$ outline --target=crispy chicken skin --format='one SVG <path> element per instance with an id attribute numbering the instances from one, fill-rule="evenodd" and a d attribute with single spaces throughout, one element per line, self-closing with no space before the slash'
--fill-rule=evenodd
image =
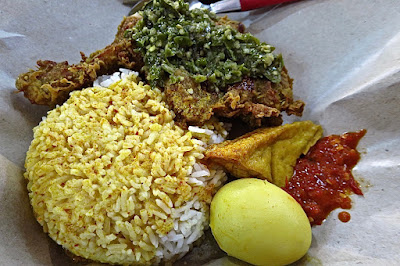
<path id="1" fill-rule="evenodd" d="M 287 73 L 286 69 L 283 69 L 281 83 L 273 83 L 266 79 L 244 78 L 241 82 L 230 85 L 224 91 L 216 92 L 208 89 L 206 84 L 199 85 L 188 75 L 180 82 L 172 84 L 167 82 L 164 89 L 168 103 L 176 115 L 176 120 L 183 125 L 202 125 L 214 115 L 221 117 L 234 118 L 238 117 L 252 126 L 274 126 L 282 124 L 281 112 L 301 116 L 304 106 L 303 101 L 293 101 L 292 80 Z M 16 82 L 17 89 L 34 104 L 53 106 L 63 103 L 68 97 L 71 91 L 91 86 L 98 76 L 115 72 L 121 67 L 140 71 L 143 65 L 143 57 L 135 51 L 134 42 L 124 38 L 124 32 L 135 25 L 141 18 L 138 14 L 124 18 L 119 27 L 113 43 L 104 48 L 93 53 L 88 58 L 81 52 L 82 60 L 79 64 L 69 65 L 67 61 L 58 63 L 47 60 L 37 62 L 38 70 L 32 70 L 19 76 Z M 241 23 L 232 21 L 223 16 L 217 23 L 231 26 L 243 33 L 244 27 Z"/>

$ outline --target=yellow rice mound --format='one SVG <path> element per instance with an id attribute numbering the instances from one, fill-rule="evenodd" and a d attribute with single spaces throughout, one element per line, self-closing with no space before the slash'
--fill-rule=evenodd
<path id="1" fill-rule="evenodd" d="M 89 259 L 106 263 L 147 265 L 175 259 L 188 251 L 191 244 L 202 235 L 203 228 L 207 227 L 209 203 L 216 189 L 226 178 L 221 169 L 207 169 L 196 161 L 200 160 L 211 135 L 182 129 L 173 122 L 174 114 L 166 107 L 162 92 L 137 82 L 133 74 L 105 88 L 96 87 L 74 92 L 66 103 L 49 112 L 47 117 L 34 130 L 34 138 L 28 151 L 25 165 L 30 199 L 37 220 L 56 242 L 76 255 Z M 221 123 L 216 122 L 206 126 L 207 130 L 226 135 Z M 191 176 L 200 165 L 200 172 L 209 172 L 209 176 L 202 179 Z M 199 235 L 189 234 L 195 230 L 200 230 Z"/>

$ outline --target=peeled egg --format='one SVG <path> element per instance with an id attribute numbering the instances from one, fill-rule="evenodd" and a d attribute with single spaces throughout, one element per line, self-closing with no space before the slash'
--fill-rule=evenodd
<path id="1" fill-rule="evenodd" d="M 309 221 L 301 206 L 285 191 L 267 181 L 254 178 L 243 178 L 231 182 L 221 188 L 212 200 L 210 212 L 210 226 L 214 237 L 221 248 L 231 256 L 255 265 L 285 265 L 296 261 L 306 254 L 311 244 L 312 233 Z"/>

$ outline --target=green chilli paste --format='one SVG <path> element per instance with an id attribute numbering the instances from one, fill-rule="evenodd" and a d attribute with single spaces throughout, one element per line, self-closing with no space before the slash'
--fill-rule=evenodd
<path id="1" fill-rule="evenodd" d="M 137 51 L 141 53 L 144 59 L 146 77 L 152 86 L 164 87 L 167 79 L 174 84 L 184 78 L 175 73 L 183 73 L 177 69 L 185 71 L 199 83 L 205 82 L 212 88 L 217 91 L 226 89 L 226 85 L 241 81 L 243 77 L 266 78 L 275 83 L 280 82 L 283 64 L 282 57 L 273 54 L 274 47 L 260 41 L 250 33 L 242 33 L 228 25 L 218 25 L 219 18 L 213 13 L 204 9 L 196 9 L 189 11 L 188 3 L 182 0 L 175 1 L 169 0 L 152 0 L 138 13 L 143 17 L 133 28 L 126 31 L 125 36 L 134 40 Z"/>

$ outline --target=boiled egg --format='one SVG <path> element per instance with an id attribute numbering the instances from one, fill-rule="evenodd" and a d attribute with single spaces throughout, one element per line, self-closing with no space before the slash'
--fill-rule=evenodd
<path id="1" fill-rule="evenodd" d="M 306 254 L 311 244 L 312 233 L 309 221 L 305 213 L 296 200 L 283 190 L 265 180 L 253 178 L 243 178 L 231 182 L 222 187 L 212 200 L 210 212 L 210 225 L 212 233 L 221 249 L 231 256 L 255 265 L 286 265 L 294 262 Z"/>

